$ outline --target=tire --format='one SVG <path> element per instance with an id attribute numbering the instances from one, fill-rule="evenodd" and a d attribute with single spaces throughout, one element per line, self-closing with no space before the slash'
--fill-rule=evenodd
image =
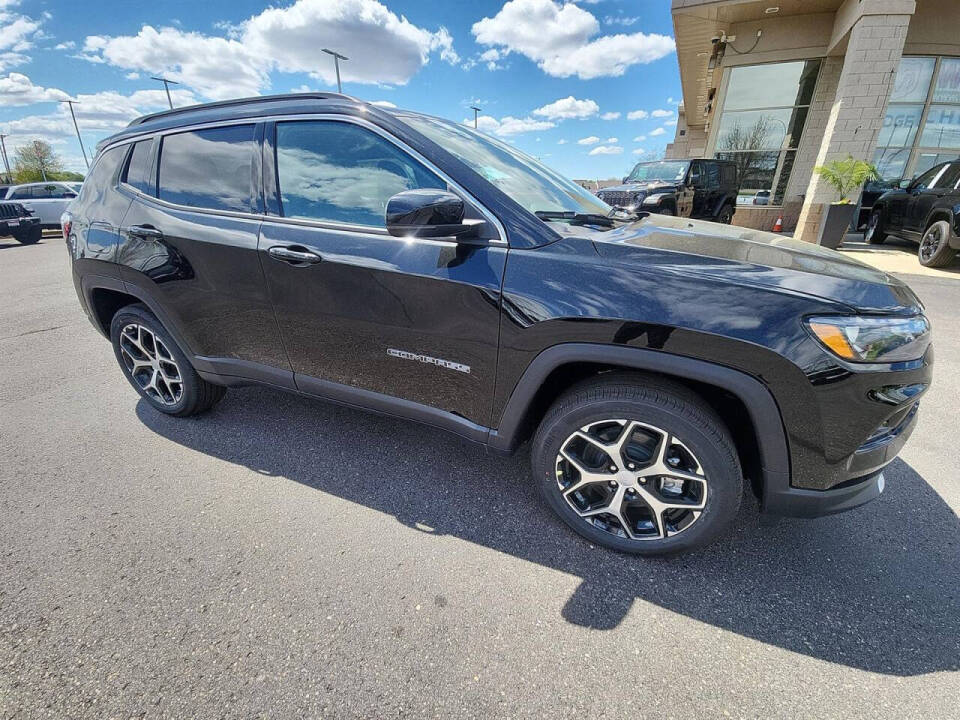
<path id="1" fill-rule="evenodd" d="M 649 556 L 678 553 L 707 545 L 726 531 L 738 513 L 743 491 L 742 472 L 731 434 L 717 415 L 697 394 L 674 382 L 641 374 L 610 373 L 573 387 L 555 402 L 540 424 L 530 449 L 534 480 L 545 502 L 574 530 L 592 542 L 619 551 Z M 623 443 L 626 450 L 599 449 L 596 442 Z M 678 473 L 687 479 L 667 480 L 666 473 Z M 653 507 L 662 502 L 677 504 L 675 508 Z M 665 458 L 661 451 L 665 438 L 670 438 Z M 617 516 L 603 511 L 618 506 Z"/>
<path id="2" fill-rule="evenodd" d="M 734 214 L 732 206 L 728 204 L 724 204 L 717 216 L 715 222 L 728 225 L 732 223 L 732 219 Z"/>
<path id="3" fill-rule="evenodd" d="M 883 226 L 882 210 L 876 208 L 871 214 L 867 222 L 867 226 L 865 231 L 864 238 L 868 244 L 882 244 L 885 240 L 887 236 Z"/>
<path id="4" fill-rule="evenodd" d="M 124 375 L 141 397 L 160 412 L 177 417 L 187 417 L 205 412 L 218 403 L 224 396 L 226 388 L 208 382 L 199 376 L 183 352 L 157 318 L 144 305 L 136 304 L 122 307 L 111 320 L 110 335 L 116 358 Z"/>
<path id="5" fill-rule="evenodd" d="M 921 265 L 925 267 L 935 268 L 944 267 L 952 263 L 956 255 L 956 250 L 950 247 L 949 242 L 951 235 L 950 223 L 945 220 L 939 220 L 932 223 L 925 231 L 918 250 L 918 259 Z"/>
<path id="6" fill-rule="evenodd" d="M 14 236 L 19 243 L 25 245 L 30 245 L 35 244 L 41 240 L 42 236 L 42 229 L 38 226 L 32 226 L 27 233 L 22 233 Z"/>
<path id="7" fill-rule="evenodd" d="M 676 216 L 676 212 L 672 206 L 663 206 L 657 208 L 656 213 L 659 214 L 669 216 Z"/>

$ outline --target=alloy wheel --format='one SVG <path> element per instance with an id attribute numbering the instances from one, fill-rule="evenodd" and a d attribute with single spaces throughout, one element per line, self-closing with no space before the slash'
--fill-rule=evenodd
<path id="1" fill-rule="evenodd" d="M 556 459 L 556 477 L 558 490 L 572 509 L 586 522 L 617 537 L 639 541 L 658 540 L 674 536 L 689 529 L 701 516 L 706 505 L 708 486 L 701 464 L 687 446 L 666 430 L 634 420 L 610 419 L 591 423 L 574 432 L 563 441 Z"/>
<path id="2" fill-rule="evenodd" d="M 919 250 L 921 259 L 928 262 L 938 251 L 944 239 L 944 235 L 939 224 L 935 223 L 927 230 L 922 239 Z"/>
<path id="3" fill-rule="evenodd" d="M 149 328 L 139 324 L 132 323 L 125 326 L 121 332 L 119 342 L 122 359 L 130 375 L 147 396 L 163 405 L 175 405 L 183 397 L 183 382 L 181 372 L 171 352 L 160 338 Z"/>

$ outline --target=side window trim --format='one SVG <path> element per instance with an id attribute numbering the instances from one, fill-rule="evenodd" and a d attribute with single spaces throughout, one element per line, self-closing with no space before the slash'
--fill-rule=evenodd
<path id="1" fill-rule="evenodd" d="M 157 194 L 157 182 L 158 168 L 157 159 L 158 139 L 156 135 L 148 138 L 142 138 L 132 142 L 128 143 L 129 146 L 117 177 L 117 184 L 134 193 L 148 197 L 155 198 Z M 149 175 L 152 176 L 150 187 L 153 193 L 145 193 L 126 181 L 135 146 L 142 142 L 150 142 L 150 168 Z"/>

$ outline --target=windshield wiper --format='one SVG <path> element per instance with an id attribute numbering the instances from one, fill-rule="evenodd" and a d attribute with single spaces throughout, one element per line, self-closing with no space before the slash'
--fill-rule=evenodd
<path id="1" fill-rule="evenodd" d="M 613 227 L 615 224 L 615 220 L 607 215 L 596 213 L 579 213 L 571 211 L 535 211 L 535 215 L 539 218 L 545 221 L 564 220 L 568 221 L 572 225 L 598 225 L 606 227 Z"/>

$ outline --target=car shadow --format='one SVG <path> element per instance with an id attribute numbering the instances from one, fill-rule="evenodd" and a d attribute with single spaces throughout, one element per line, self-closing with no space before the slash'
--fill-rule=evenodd
<path id="1" fill-rule="evenodd" d="M 30 247 L 34 245 L 42 244 L 43 240 L 42 239 L 36 243 L 27 245 L 20 243 L 13 237 L 0 237 L 0 250 L 1 250 L 19 247 L 21 248 Z"/>
<path id="2" fill-rule="evenodd" d="M 960 525 L 956 514 L 911 467 L 899 459 L 887 471 L 887 490 L 878 501 L 847 514 L 813 520 L 762 521 L 753 498 L 747 498 L 732 534 L 700 552 L 664 559 L 644 559 L 595 548 L 568 529 L 540 501 L 533 486 L 525 450 L 512 457 L 500 457 L 439 430 L 262 388 L 233 389 L 213 412 L 196 418 L 178 419 L 162 415 L 141 399 L 136 413 L 146 427 L 173 442 L 272 477 L 285 478 L 390 515 L 418 532 L 453 536 L 582 578 L 561 613 L 569 623 L 599 630 L 616 629 L 636 600 L 649 602 L 704 623 L 798 653 L 868 671 L 903 676 L 960 669 Z"/>

